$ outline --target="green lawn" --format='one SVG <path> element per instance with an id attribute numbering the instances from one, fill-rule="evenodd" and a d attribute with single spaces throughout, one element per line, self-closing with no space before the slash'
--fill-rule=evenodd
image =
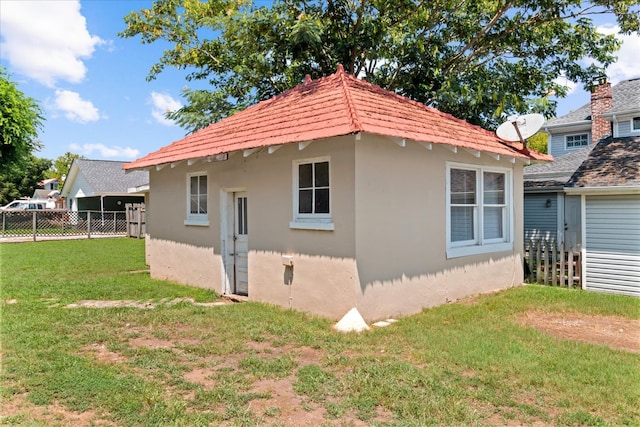
<path id="1" fill-rule="evenodd" d="M 446 425 L 640 425 L 640 354 L 606 346 L 565 339 L 539 331 L 522 320 L 526 316 L 562 314 L 624 320 L 636 325 L 640 318 L 639 299 L 530 285 L 435 308 L 363 334 L 341 334 L 331 330 L 332 321 L 259 303 L 202 304 L 219 301 L 213 292 L 151 279 L 145 269 L 143 240 L 108 239 L 0 244 L 2 425 L 119 425 L 123 426 L 274 425 L 395 425 L 399 426 Z M 66 308 L 84 300 L 129 301 L 130 307 Z M 169 303 L 176 298 L 193 298 L 184 302 Z"/>

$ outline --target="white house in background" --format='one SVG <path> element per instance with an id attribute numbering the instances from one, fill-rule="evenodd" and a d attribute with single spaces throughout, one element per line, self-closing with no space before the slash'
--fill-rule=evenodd
<path id="1" fill-rule="evenodd" d="M 523 281 L 522 167 L 531 160 L 551 160 L 549 156 L 526 150 L 520 144 L 500 140 L 495 134 L 348 75 L 340 65 L 336 74 L 316 80 L 306 79 L 304 83 L 282 94 L 237 113 L 124 166 L 127 171 L 149 171 L 150 194 L 147 203 L 147 258 L 152 276 L 212 289 L 221 294 L 245 294 L 249 300 L 262 301 L 338 319 L 355 309 L 368 321 L 409 314 L 472 294 L 520 285 Z"/>
<path id="2" fill-rule="evenodd" d="M 612 87 L 608 82 L 601 82 L 592 89 L 591 101 L 578 109 L 544 124 L 543 128 L 549 135 L 548 152 L 555 157 L 554 163 L 536 164 L 525 167 L 524 173 L 525 239 L 536 238 L 554 239 L 565 243 L 565 247 L 578 251 L 582 242 L 583 216 L 581 198 L 573 192 L 565 191 L 565 186 L 574 173 L 589 156 L 596 143 L 608 136 L 615 138 L 640 136 L 640 78 L 623 81 Z"/>
<path id="3" fill-rule="evenodd" d="M 140 188 L 148 184 L 148 173 L 144 171 L 135 171 L 127 173 L 122 169 L 125 162 L 101 160 L 75 159 L 71 166 L 60 193 L 65 198 L 69 211 L 124 211 L 126 203 L 144 203 L 145 199 L 144 194 L 131 194 L 129 188 Z"/>

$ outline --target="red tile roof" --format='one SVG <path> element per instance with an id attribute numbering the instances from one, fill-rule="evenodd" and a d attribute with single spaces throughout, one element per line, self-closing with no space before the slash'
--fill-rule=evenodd
<path id="1" fill-rule="evenodd" d="M 335 74 L 315 80 L 308 79 L 303 83 L 277 96 L 254 105 L 130 163 L 124 164 L 124 169 L 135 169 L 243 150 L 319 139 L 359 133 L 368 133 L 430 143 L 443 144 L 511 157 L 538 160 L 552 160 L 551 156 L 523 149 L 522 144 L 501 140 L 494 133 L 364 81 L 344 72 L 341 65 Z"/>

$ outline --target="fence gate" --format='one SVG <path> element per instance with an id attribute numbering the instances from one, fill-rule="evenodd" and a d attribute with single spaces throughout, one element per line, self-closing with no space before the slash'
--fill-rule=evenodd
<path id="1" fill-rule="evenodd" d="M 126 210 L 127 237 L 144 238 L 146 233 L 146 212 L 144 203 L 130 204 L 125 204 Z"/>

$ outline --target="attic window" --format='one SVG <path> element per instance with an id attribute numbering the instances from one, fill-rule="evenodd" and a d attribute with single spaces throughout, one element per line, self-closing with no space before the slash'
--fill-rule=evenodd
<path id="1" fill-rule="evenodd" d="M 565 136 L 566 146 L 567 149 L 578 148 L 583 147 L 588 145 L 588 133 L 583 134 L 579 134 L 569 135 Z"/>
<path id="2" fill-rule="evenodd" d="M 631 121 L 631 131 L 634 132 L 640 132 L 640 116 L 638 117 L 634 117 Z"/>

